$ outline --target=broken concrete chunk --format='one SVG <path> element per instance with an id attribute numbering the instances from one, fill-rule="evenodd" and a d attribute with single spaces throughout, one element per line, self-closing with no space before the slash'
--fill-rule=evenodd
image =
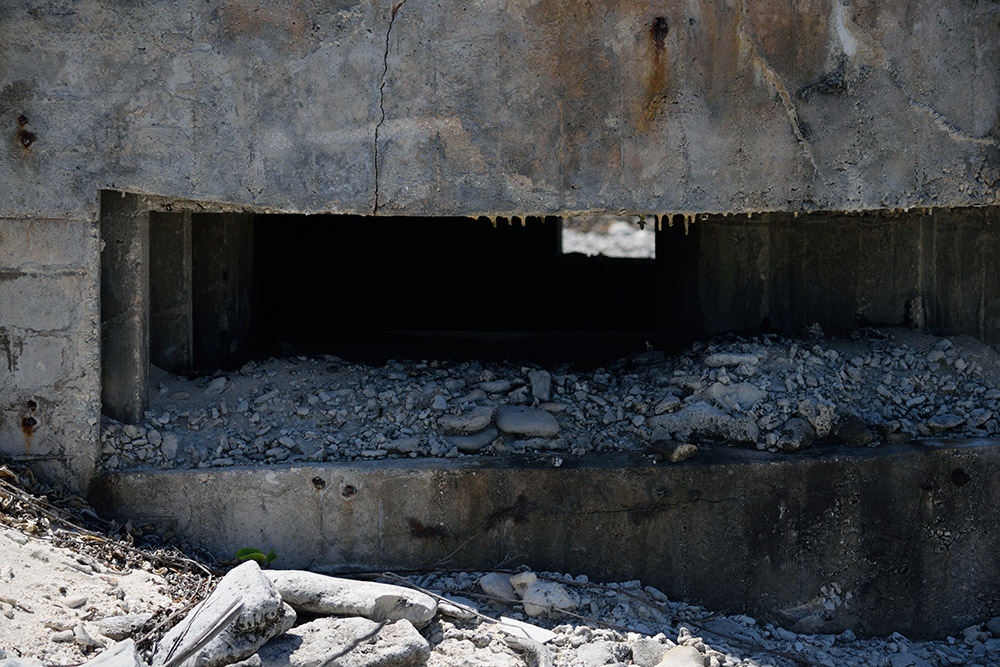
<path id="1" fill-rule="evenodd" d="M 703 401 L 699 401 L 683 408 L 676 412 L 654 416 L 647 419 L 647 424 L 654 429 L 662 429 L 664 436 L 654 432 L 654 438 L 687 441 L 717 440 L 736 443 L 756 443 L 759 436 L 759 427 L 753 418 L 746 416 L 736 416 L 728 414 L 716 407 Z"/>
<path id="2" fill-rule="evenodd" d="M 500 617 L 502 630 L 509 635 L 529 639 L 544 644 L 554 639 L 558 635 L 550 630 L 518 620 L 503 616 Z"/>
<path id="3" fill-rule="evenodd" d="M 524 572 L 510 577 L 510 582 L 521 599 L 526 614 L 531 617 L 543 616 L 557 616 L 559 611 L 571 611 L 576 608 L 576 603 L 563 586 L 555 582 L 543 580 L 539 580 L 533 572 Z"/>
<path id="4" fill-rule="evenodd" d="M 484 406 L 479 406 L 470 411 L 460 415 L 445 415 L 439 418 L 438 423 L 445 431 L 454 433 L 467 434 L 479 432 L 489 426 L 492 421 L 494 412 L 492 407 Z"/>
<path id="5" fill-rule="evenodd" d="M 294 621 L 295 616 L 283 602 L 272 582 L 263 575 L 256 561 L 247 561 L 227 574 L 208 598 L 194 607 L 184 620 L 172 628 L 156 645 L 152 663 L 153 667 L 161 667 L 173 656 L 195 645 L 199 638 L 211 633 L 216 626 L 225 625 L 224 629 L 203 648 L 197 651 L 177 667 L 219 667 L 250 657 L 268 640 L 288 629 Z M 222 623 L 230 612 L 241 609 L 229 624 Z"/>
<path id="6" fill-rule="evenodd" d="M 798 406 L 798 414 L 809 421 L 816 431 L 816 437 L 821 439 L 829 436 L 833 429 L 835 422 L 835 416 L 836 406 L 831 402 L 824 399 L 816 398 L 809 398 L 800 402 Z"/>
<path id="7" fill-rule="evenodd" d="M 422 628 L 432 620 L 437 610 L 437 602 L 426 594 L 407 588 L 383 583 L 351 580 L 306 571 L 286 570 L 275 570 L 267 573 L 267 577 L 274 583 L 283 600 L 299 612 L 348 616 L 362 616 L 376 621 L 405 619 L 418 628 Z"/>
<path id="8" fill-rule="evenodd" d="M 703 389 L 699 394 L 724 410 L 729 411 L 736 409 L 745 410 L 765 399 L 767 395 L 765 391 L 749 383 L 724 384 L 716 382 Z"/>
<path id="9" fill-rule="evenodd" d="M 510 576 L 498 573 L 489 573 L 480 578 L 479 585 L 486 595 L 505 601 L 514 602 L 518 600 L 518 596 L 513 586 L 510 581 Z"/>
<path id="10" fill-rule="evenodd" d="M 262 647 L 258 653 L 262 667 L 311 667 L 320 665 L 357 643 L 333 663 L 340 667 L 405 667 L 425 664 L 430 654 L 429 644 L 406 619 L 387 624 L 376 632 L 379 623 L 366 618 L 341 618 L 325 617 L 296 627 Z M 375 632 L 369 640 L 357 641 Z"/>
<path id="11" fill-rule="evenodd" d="M 145 667 L 145 663 L 142 661 L 135 643 L 131 638 L 126 640 L 116 643 L 85 664 L 84 667 Z"/>
<path id="12" fill-rule="evenodd" d="M 517 406 L 504 406 L 497 412 L 496 424 L 499 429 L 507 433 L 528 437 L 553 437 L 558 433 L 559 427 L 558 421 L 549 413 L 542 410 Z"/>
<path id="13" fill-rule="evenodd" d="M 706 356 L 704 361 L 705 365 L 711 368 L 732 367 L 740 366 L 741 364 L 756 365 L 760 362 L 759 356 L 752 354 L 730 353 L 717 353 Z"/>

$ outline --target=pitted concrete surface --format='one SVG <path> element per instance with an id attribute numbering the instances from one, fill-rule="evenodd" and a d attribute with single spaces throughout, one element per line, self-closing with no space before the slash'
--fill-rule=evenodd
<path id="1" fill-rule="evenodd" d="M 6 138 L 0 149 L 0 216 L 95 219 L 99 188 L 290 212 L 478 215 L 514 215 L 585 211 L 651 213 L 877 209 L 899 207 L 995 204 L 1000 153 L 996 108 L 1000 102 L 1000 14 L 988 2 L 753 2 L 635 3 L 607 0 L 582 6 L 558 2 L 468 3 L 454 1 L 350 2 L 111 3 L 93 0 L 60 6 L 13 0 L 0 8 L 0 119 Z"/>

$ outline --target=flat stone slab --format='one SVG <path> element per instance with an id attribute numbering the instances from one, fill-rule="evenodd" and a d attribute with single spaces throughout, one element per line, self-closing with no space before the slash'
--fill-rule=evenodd
<path id="1" fill-rule="evenodd" d="M 297 570 L 269 571 L 266 575 L 280 593 L 282 599 L 297 611 L 319 614 L 346 616 L 361 616 L 375 621 L 404 619 L 421 629 L 432 620 L 437 610 L 437 602 L 430 596 L 408 588 L 375 582 L 360 581 Z"/>
<path id="2" fill-rule="evenodd" d="M 445 415 L 438 419 L 438 423 L 445 431 L 454 433 L 465 434 L 475 433 L 484 429 L 491 424 L 494 412 L 493 408 L 488 406 L 480 406 L 460 415 Z"/>
<path id="3" fill-rule="evenodd" d="M 357 641 L 376 630 L 378 623 L 369 619 L 356 617 L 346 618 L 325 617 L 296 627 L 262 647 L 258 653 L 262 667 L 318 667 L 358 641 L 356 646 L 339 657 L 333 664 L 339 667 L 406 667 L 424 664 L 430 655 L 430 645 L 408 621 L 402 620 L 386 624 L 370 640 Z"/>

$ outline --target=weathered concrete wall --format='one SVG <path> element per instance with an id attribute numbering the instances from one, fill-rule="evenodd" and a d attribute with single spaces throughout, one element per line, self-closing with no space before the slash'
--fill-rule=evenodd
<path id="1" fill-rule="evenodd" d="M 54 482 L 60 481 L 75 490 L 85 489 L 97 459 L 100 406 L 98 289 L 97 284 L 99 249 L 97 224 L 88 221 L 0 219 L 0 452 L 38 462 L 36 472 Z"/>
<path id="2" fill-rule="evenodd" d="M 869 325 L 913 326 L 941 335 L 968 334 L 992 345 L 1000 345 L 1000 274 L 993 268 L 1000 251 L 1000 207 L 934 210 L 889 211 L 860 215 L 820 213 L 797 216 L 773 213 L 751 216 L 711 216 L 685 224 L 679 215 L 657 235 L 657 250 L 666 283 L 681 293 L 676 302 L 678 318 L 698 333 L 712 335 L 725 331 L 754 329 L 766 324 L 781 332 L 796 333 L 815 322 L 831 333 Z"/>
<path id="3" fill-rule="evenodd" d="M 422 461 L 403 460 L 256 469 L 120 472 L 101 478 L 94 496 L 106 512 L 141 523 L 150 521 L 227 558 L 246 545 L 277 550 L 282 567 L 312 567 L 369 571 L 433 567 L 486 568 L 527 563 L 532 567 L 613 580 L 638 578 L 677 599 L 693 599 L 714 609 L 749 612 L 806 630 L 830 632 L 848 627 L 871 633 L 901 632 L 909 636 L 944 635 L 1000 613 L 1000 562 L 994 557 L 1000 547 L 1000 450 L 994 442 L 932 443 L 875 450 L 820 447 L 792 456 L 725 448 L 706 449 L 685 464 L 655 466 L 637 454 L 566 457 L 559 468 L 552 465 L 552 456 Z"/>
<path id="4" fill-rule="evenodd" d="M 162 2 L 158 1 L 45 3 L 9 0 L 0 9 L 0 171 L 0 216 L 95 219 L 97 189 L 113 189 L 295 212 L 438 214 L 541 214 L 585 210 L 659 213 L 704 211 L 830 210 L 995 204 L 1000 173 L 1000 15 L 991 1 L 929 1 L 760 0 L 541 2 L 472 3 L 446 0 Z"/>

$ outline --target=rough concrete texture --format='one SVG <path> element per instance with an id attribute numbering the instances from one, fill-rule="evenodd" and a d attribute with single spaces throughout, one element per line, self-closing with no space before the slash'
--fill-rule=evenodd
<path id="1" fill-rule="evenodd" d="M 598 580 L 640 579 L 673 597 L 777 620 L 801 632 L 832 632 L 847 627 L 878 634 L 900 631 L 908 636 L 944 635 L 1000 613 L 996 586 L 1000 565 L 994 556 L 1000 546 L 1000 489 L 992 482 L 1000 465 L 1000 450 L 994 442 L 973 441 L 955 444 L 925 443 L 872 450 L 819 447 L 792 456 L 726 448 L 702 448 L 696 458 L 678 465 L 653 465 L 643 457 L 627 454 L 563 457 L 558 468 L 552 455 L 486 460 L 420 461 L 403 460 L 274 468 L 114 473 L 102 478 L 96 497 L 104 511 L 139 522 L 150 521 L 228 558 L 247 543 L 278 550 L 281 566 L 373 571 L 432 567 L 446 561 L 449 567 L 486 568 L 525 562 L 540 570 L 585 573 Z"/>
<path id="2" fill-rule="evenodd" d="M 1000 42 L 1000 16 L 990 1 L 893 2 L 698 0 L 690 3 L 601 1 L 588 4 L 521 0 L 499 4 L 412 0 L 201 3 L 195 1 L 118 3 L 87 0 L 70 5 L 10 0 L 0 8 L 0 124 L 7 139 L 0 150 L 0 216 L 95 219 L 97 189 L 113 189 L 293 212 L 440 214 L 538 214 L 588 210 L 657 213 L 710 211 L 854 209 L 995 204 L 1000 166 Z"/>
<path id="3" fill-rule="evenodd" d="M 99 344 L 98 293 L 96 281 L 99 254 L 96 224 L 84 221 L 64 220 L 29 220 L 0 218 L 0 452 L 37 463 L 36 472 L 52 480 L 62 480 L 69 488 L 84 489 L 96 463 L 100 407 L 100 387 L 97 373 Z"/>

